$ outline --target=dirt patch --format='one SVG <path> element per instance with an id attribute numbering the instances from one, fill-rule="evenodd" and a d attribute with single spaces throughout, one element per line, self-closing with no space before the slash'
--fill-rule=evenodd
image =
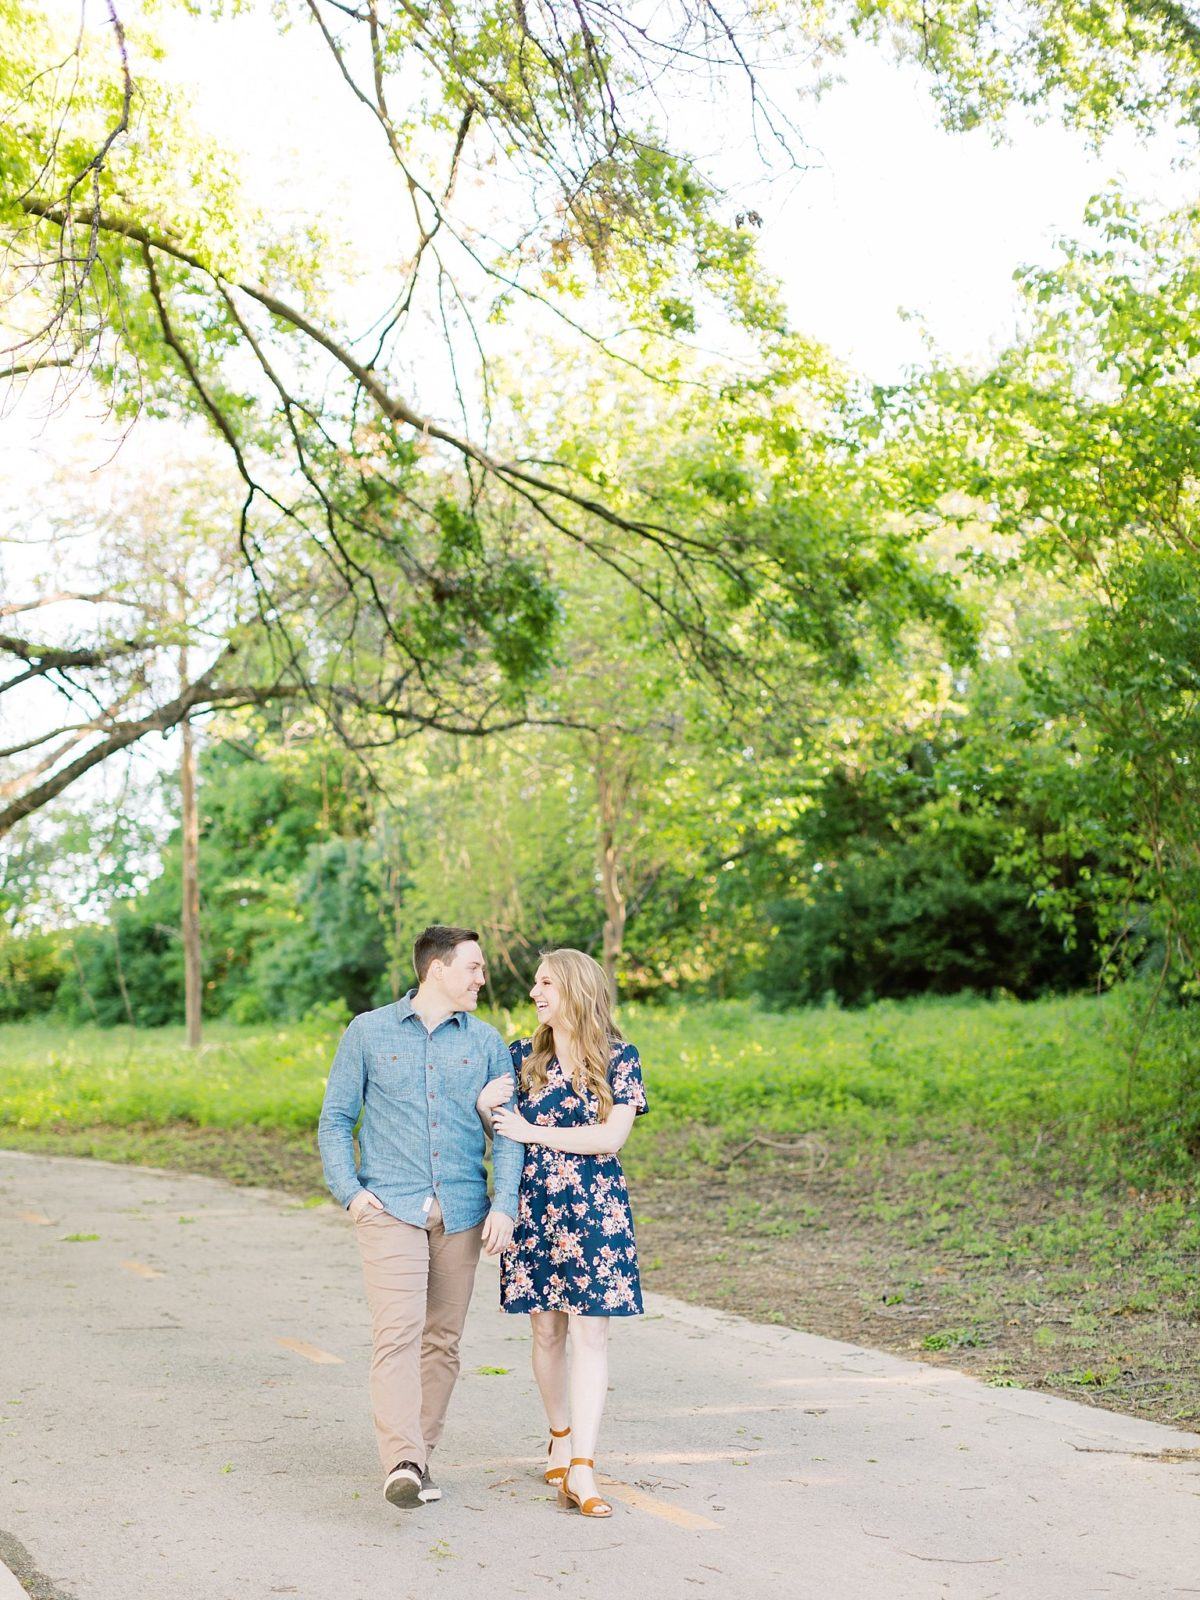
<path id="1" fill-rule="evenodd" d="M 972 1373 L 991 1384 L 1049 1390 L 1114 1410 L 1187 1426 L 1200 1424 L 1200 1375 L 1196 1361 L 1200 1243 L 1194 1195 L 1129 1193 L 1065 1180 L 1047 1151 L 1039 1167 L 978 1140 L 870 1153 L 811 1148 L 790 1157 L 766 1146 L 744 1151 L 721 1171 L 647 1144 L 629 1164 L 643 1279 L 650 1289 L 768 1323 L 790 1326 Z M 0 1145 L 179 1169 L 280 1189 L 308 1200 L 325 1192 L 312 1134 L 182 1128 L 72 1130 L 55 1134 L 0 1130 Z"/>
<path id="2" fill-rule="evenodd" d="M 1153 1255 L 1125 1245 L 1139 1209 L 1152 1212 L 1153 1198 L 1072 1193 L 1060 1184 L 997 1185 L 985 1208 L 924 1209 L 912 1195 L 911 1150 L 862 1190 L 863 1174 L 843 1169 L 799 1174 L 785 1168 L 734 1170 L 690 1180 L 641 1175 L 633 1189 L 640 1253 L 646 1287 L 764 1322 L 775 1323 L 965 1371 L 995 1385 L 1047 1390 L 1114 1410 L 1189 1427 L 1200 1421 L 1194 1254 L 1168 1235 Z M 1097 1232 L 1106 1248 L 1093 1248 Z"/>

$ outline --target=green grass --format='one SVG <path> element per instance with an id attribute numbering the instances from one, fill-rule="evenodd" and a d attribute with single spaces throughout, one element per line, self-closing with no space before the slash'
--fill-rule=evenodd
<path id="1" fill-rule="evenodd" d="M 646 1130 L 712 1132 L 702 1155 L 758 1132 L 782 1137 L 806 1134 L 900 1144 L 965 1128 L 1002 1131 L 1023 1147 L 1037 1130 L 1070 1129 L 1072 1144 L 1127 1156 L 1137 1148 L 1153 1166 L 1184 1171 L 1200 1069 L 1200 1024 L 1187 1013 L 1167 1017 L 1143 1044 L 1141 1065 L 1131 1081 L 1125 1048 L 1135 1025 L 1132 1001 L 1113 995 L 1036 1002 L 953 1000 L 881 1004 L 857 1013 L 825 1008 L 778 1014 L 738 1001 L 623 1008 L 622 1027 L 642 1053 L 652 1110 Z M 209 1024 L 201 1050 L 189 1053 L 179 1029 L 144 1031 L 28 1025 L 0 1026 L 0 1125 L 29 1131 L 103 1126 L 252 1128 L 295 1134 L 314 1127 L 337 1031 L 326 1022 L 269 1028 Z M 521 1013 L 493 1016 L 507 1038 L 519 1033 L 529 1020 Z"/>
<path id="2" fill-rule="evenodd" d="M 739 1137 L 754 1128 L 777 1132 L 885 1130 L 900 1138 L 931 1119 L 946 1123 L 983 1118 L 1026 1123 L 1091 1108 L 1119 1094 L 1122 1072 L 1103 1007 L 1088 998 L 1021 1005 L 1015 1002 L 950 1001 L 878 1005 L 856 1013 L 827 1008 L 776 1014 L 739 1002 L 655 1010 L 629 1008 L 621 1020 L 645 1058 L 656 1110 L 667 1121 L 716 1125 Z"/>
<path id="3" fill-rule="evenodd" d="M 822 1009 L 772 1015 L 743 1006 L 698 1007 L 637 1017 L 637 1037 L 647 1059 L 656 1105 L 668 1120 L 715 1124 L 738 1138 L 752 1131 L 880 1136 L 898 1144 L 967 1127 L 1009 1131 L 1024 1145 L 1033 1131 L 1068 1127 L 1083 1139 L 1137 1123 L 1157 1139 L 1155 1159 L 1183 1154 L 1171 1144 L 1185 1134 L 1186 1111 L 1200 1088 L 1200 1018 L 1168 1016 L 1143 1044 L 1140 1065 L 1131 1080 L 1127 1047 L 1137 1027 L 1135 1004 L 1124 996 L 1058 998 L 1034 1003 L 958 999 L 877 1005 L 859 1013 Z"/>
<path id="4" fill-rule="evenodd" d="M 0 1026 L 0 1124 L 28 1130 L 78 1128 L 96 1125 L 162 1127 L 180 1124 L 221 1128 L 252 1127 L 288 1132 L 315 1127 L 336 1034 L 327 1027 L 297 1025 L 280 1028 L 244 1027 L 218 1023 L 207 1026 L 204 1043 L 197 1052 L 187 1051 L 183 1028 L 147 1030 L 49 1027 L 45 1025 Z"/>

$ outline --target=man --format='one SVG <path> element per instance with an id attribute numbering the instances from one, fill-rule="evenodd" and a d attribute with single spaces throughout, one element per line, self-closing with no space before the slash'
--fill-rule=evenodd
<path id="1" fill-rule="evenodd" d="M 482 1245 L 494 1256 L 512 1239 L 523 1153 L 519 1145 L 499 1136 L 494 1143 L 494 1203 L 489 1207 L 484 1161 L 485 1133 L 474 1102 L 487 1081 L 512 1072 L 510 1054 L 497 1030 L 471 1016 L 487 977 L 483 955 L 475 931 L 433 924 L 418 937 L 412 954 L 419 986 L 398 1002 L 355 1017 L 340 1042 L 328 1079 L 318 1134 L 326 1182 L 354 1221 L 373 1324 L 370 1391 L 388 1501 L 409 1508 L 442 1497 L 429 1471 L 429 1457 L 439 1440 L 459 1365 L 458 1348 Z M 361 1111 L 360 1165 L 356 1168 L 352 1133 Z"/>

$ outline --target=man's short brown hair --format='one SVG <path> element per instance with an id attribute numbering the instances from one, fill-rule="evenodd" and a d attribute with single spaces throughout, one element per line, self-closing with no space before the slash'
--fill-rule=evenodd
<path id="1" fill-rule="evenodd" d="M 466 928 L 442 925 L 430 925 L 418 936 L 413 949 L 413 962 L 419 984 L 424 982 L 433 961 L 440 960 L 448 964 L 453 958 L 454 951 L 460 943 L 479 940 L 477 931 Z"/>

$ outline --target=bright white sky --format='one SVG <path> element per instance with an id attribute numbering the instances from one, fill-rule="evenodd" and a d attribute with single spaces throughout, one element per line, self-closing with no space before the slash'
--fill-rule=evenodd
<path id="1" fill-rule="evenodd" d="M 932 101 L 915 68 L 900 68 L 865 48 L 846 65 L 845 82 L 813 110 L 812 137 L 826 164 L 801 180 L 786 212 L 773 222 L 764 244 L 785 273 L 795 320 L 873 378 L 888 378 L 925 359 L 921 323 L 939 347 L 960 360 L 980 360 L 1014 335 L 1019 301 L 1012 274 L 1021 265 L 1050 263 L 1057 239 L 1079 234 L 1087 199 L 1115 178 L 1140 199 L 1174 202 L 1195 191 L 1195 177 L 1171 169 L 1180 147 L 1166 138 L 1150 149 L 1127 135 L 1114 140 L 1098 157 L 1080 137 L 1057 126 L 1013 119 L 1008 143 L 997 146 L 983 129 L 956 135 L 939 126 Z"/>
<path id="2" fill-rule="evenodd" d="M 769 87 L 793 115 L 808 141 L 809 168 L 768 188 L 754 187 L 755 154 L 741 143 L 724 152 L 717 169 L 739 205 L 755 204 L 766 219 L 760 242 L 766 261 L 785 283 L 795 325 L 871 378 L 888 381 L 928 359 L 927 339 L 952 359 L 982 361 L 1015 332 L 1019 302 L 1012 274 L 1018 266 L 1052 261 L 1056 239 L 1079 232 L 1086 200 L 1114 178 L 1143 200 L 1175 201 L 1196 190 L 1196 174 L 1172 168 L 1181 151 L 1172 137 L 1150 148 L 1123 134 L 1096 155 L 1075 132 L 1017 117 L 1010 122 L 1007 142 L 997 145 L 985 130 L 959 135 L 940 128 L 924 76 L 865 45 L 856 47 L 839 68 L 841 80 L 818 101 L 789 102 L 777 72 Z M 154 27 L 167 46 L 165 71 L 188 89 L 200 124 L 239 156 L 243 182 L 252 197 L 298 219 L 318 214 L 361 266 L 362 324 L 370 324 L 387 303 L 385 285 L 373 266 L 395 260 L 404 248 L 406 221 L 395 171 L 373 119 L 351 97 L 313 26 L 298 26 L 281 40 L 267 7 L 216 21 L 190 18 L 177 3 L 155 8 Z M 8 450 L 0 443 L 0 472 L 21 477 L 29 465 L 14 460 L 12 447 L 72 448 L 79 408 L 43 431 L 32 425 L 37 406 L 26 404 L 6 425 Z M 425 408 L 452 415 L 449 381 L 435 379 L 438 360 L 423 362 L 418 400 Z M 724 117 L 694 102 L 678 113 L 678 126 L 705 139 Z M 77 0 L 47 0 L 48 9 L 77 17 Z M 92 0 L 86 15 L 98 25 L 104 8 Z M 511 350 L 521 328 L 517 322 L 504 339 Z"/>
<path id="3" fill-rule="evenodd" d="M 1017 266 L 1051 260 L 1055 239 L 1078 232 L 1087 198 L 1116 177 L 1142 199 L 1173 200 L 1195 189 L 1194 179 L 1171 169 L 1180 147 L 1170 138 L 1149 149 L 1126 134 L 1095 155 L 1075 133 L 1014 117 L 1006 144 L 996 145 L 987 131 L 953 134 L 939 127 L 927 82 L 915 67 L 898 67 L 880 50 L 861 45 L 841 65 L 842 82 L 796 113 L 814 165 L 756 201 L 766 217 L 761 243 L 767 260 L 786 283 L 795 324 L 873 378 L 890 379 L 925 357 L 924 328 L 942 350 L 959 359 L 981 359 L 1013 333 L 1018 302 L 1011 275 Z M 297 28 L 281 48 L 269 18 L 259 15 L 199 23 L 168 12 L 169 66 L 195 95 L 197 113 L 221 138 L 242 150 L 246 180 L 254 188 L 343 219 L 365 262 L 396 238 L 378 198 L 398 191 L 376 127 L 350 97 L 313 28 Z M 740 148 L 729 155 L 727 180 L 745 182 L 754 155 Z M 771 87 L 781 103 L 787 99 L 776 78 Z"/>

